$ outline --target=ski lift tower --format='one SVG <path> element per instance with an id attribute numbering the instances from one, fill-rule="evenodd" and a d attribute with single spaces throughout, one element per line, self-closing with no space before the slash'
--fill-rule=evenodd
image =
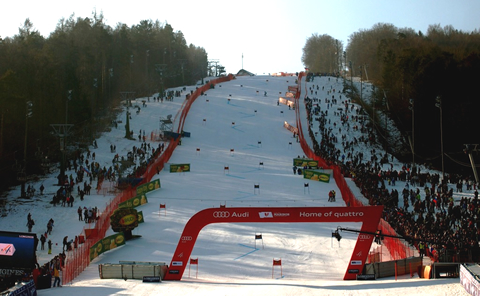
<path id="1" fill-rule="evenodd" d="M 158 74 L 160 76 L 161 82 L 161 88 L 159 92 L 159 96 L 163 96 L 164 88 L 164 78 L 166 75 L 167 64 L 155 64 L 155 70 Z"/>
<path id="2" fill-rule="evenodd" d="M 125 134 L 125 138 L 129 139 L 131 138 L 130 133 L 130 127 L 129 123 L 130 115 L 129 107 L 131 107 L 131 99 L 135 97 L 134 96 L 135 92 L 129 91 L 124 91 L 120 93 L 122 101 L 125 100 L 125 103 L 127 108 L 126 115 Z"/>
<path id="3" fill-rule="evenodd" d="M 65 144 L 66 138 L 74 124 L 51 124 L 50 126 L 54 129 L 55 133 L 55 135 L 59 138 L 60 142 L 60 150 L 62 154 L 60 173 L 58 181 L 59 181 L 59 186 L 63 186 L 65 182 L 65 161 L 66 163 L 65 155 L 65 151 L 66 149 Z"/>
<path id="4" fill-rule="evenodd" d="M 166 118 L 162 117 L 160 117 L 159 124 L 160 124 L 159 128 L 160 132 L 160 139 L 167 139 L 173 136 L 173 125 L 172 116 L 170 113 Z"/>
<path id="5" fill-rule="evenodd" d="M 172 131 L 173 129 L 173 127 L 172 114 L 168 114 L 166 118 L 160 117 L 160 127 L 159 129 L 164 132 L 167 131 Z"/>

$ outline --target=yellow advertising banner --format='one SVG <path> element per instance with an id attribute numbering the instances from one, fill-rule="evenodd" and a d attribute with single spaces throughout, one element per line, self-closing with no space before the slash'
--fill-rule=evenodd
<path id="1" fill-rule="evenodd" d="M 136 188 L 137 195 L 144 194 L 151 191 L 161 188 L 160 180 L 158 179 L 157 179 L 145 184 L 143 184 L 141 185 Z"/>
<path id="2" fill-rule="evenodd" d="M 99 241 L 90 248 L 90 262 L 104 252 L 111 250 L 117 247 L 125 244 L 125 238 L 123 232 L 119 232 L 119 233 L 106 237 L 103 239 Z"/>
<path id="3" fill-rule="evenodd" d="M 129 207 L 134 208 L 149 202 L 148 201 L 147 198 L 145 194 L 140 194 L 142 195 L 138 195 L 124 202 L 120 203 L 118 207 L 121 208 Z"/>
<path id="4" fill-rule="evenodd" d="M 142 213 L 142 211 L 138 211 L 137 213 L 137 217 L 138 223 L 144 223 L 143 211 Z"/>
<path id="5" fill-rule="evenodd" d="M 190 172 L 190 164 L 170 164 L 170 173 L 185 172 Z"/>
<path id="6" fill-rule="evenodd" d="M 299 168 L 304 168 L 306 165 L 308 169 L 309 168 L 315 169 L 318 168 L 318 161 L 312 159 L 304 158 L 294 158 L 293 161 L 293 165 Z"/>
<path id="7" fill-rule="evenodd" d="M 330 174 L 326 173 L 322 170 L 303 170 L 303 174 L 304 178 L 309 179 L 315 181 L 320 181 L 322 182 L 329 183 L 330 179 Z"/>

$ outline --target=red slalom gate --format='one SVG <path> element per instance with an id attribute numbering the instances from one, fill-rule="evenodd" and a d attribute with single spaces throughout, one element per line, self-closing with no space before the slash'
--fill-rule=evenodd
<path id="1" fill-rule="evenodd" d="M 375 233 L 381 217 L 383 206 L 371 206 L 367 207 L 294 207 L 290 208 L 286 207 L 251 207 L 229 208 L 212 208 L 203 210 L 192 216 L 185 226 L 176 249 L 164 280 L 181 280 L 199 233 L 206 225 L 214 223 L 291 223 L 299 222 L 303 223 L 314 222 L 312 223 L 331 222 L 363 222 L 360 232 L 371 233 Z M 358 238 L 348 265 L 347 270 L 344 276 L 344 280 L 355 280 L 357 275 L 361 274 L 367 258 L 368 253 L 375 235 L 367 234 L 360 234 Z"/>

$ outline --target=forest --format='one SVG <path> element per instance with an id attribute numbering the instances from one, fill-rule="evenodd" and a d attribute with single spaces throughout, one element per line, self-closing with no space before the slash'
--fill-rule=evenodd
<path id="1" fill-rule="evenodd" d="M 103 15 L 94 12 L 90 18 L 75 18 L 61 19 L 47 38 L 42 37 L 27 18 L 16 36 L 0 38 L 0 179 L 0 191 L 57 166 L 62 156 L 61 148 L 69 153 L 73 151 L 71 147 L 91 144 L 97 133 L 108 127 L 120 102 L 132 97 L 148 96 L 171 87 L 195 84 L 207 75 L 216 76 L 222 74 L 222 66 L 211 67 L 208 62 L 208 55 L 204 48 L 187 43 L 181 31 L 175 31 L 170 24 L 144 20 L 130 27 L 119 23 L 114 29 L 105 24 Z M 60 141 L 58 134 L 64 133 L 68 135 L 66 144 Z"/>
<path id="2" fill-rule="evenodd" d="M 368 29 L 363 29 L 351 34 L 346 47 L 338 40 L 326 34 L 313 34 L 306 41 L 303 51 L 302 61 L 312 73 L 335 73 L 346 77 L 345 90 L 357 104 L 361 99 L 361 92 L 348 82 L 351 78 L 367 81 L 373 85 L 373 95 L 365 110 L 372 117 L 384 113 L 394 121 L 404 140 L 403 148 L 389 151 L 406 163 L 414 161 L 440 170 L 444 161 L 445 171 L 473 176 L 466 149 L 471 150 L 476 155 L 475 145 L 480 143 L 480 133 L 476 130 L 480 103 L 478 92 L 476 85 L 480 80 L 480 35 L 478 31 L 464 32 L 455 29 L 451 26 L 430 25 L 426 33 L 407 28 L 398 28 L 391 24 L 379 23 Z M 395 137 L 389 137 L 387 128 L 378 121 L 374 126 L 381 142 L 385 142 L 386 149 L 396 146 L 391 142 Z"/>

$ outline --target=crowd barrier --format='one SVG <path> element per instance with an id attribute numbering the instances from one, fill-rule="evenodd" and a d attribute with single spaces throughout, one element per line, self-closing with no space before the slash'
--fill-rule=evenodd
<path id="1" fill-rule="evenodd" d="M 90 263 L 90 248 L 105 237 L 106 233 L 110 227 L 110 217 L 117 208 L 120 203 L 136 196 L 136 187 L 150 181 L 154 175 L 159 173 L 170 158 L 181 139 L 179 136 L 176 140 L 172 139 L 166 147 L 163 153 L 147 166 L 146 170 L 142 176 L 143 180 L 136 186 L 123 190 L 107 203 L 105 209 L 98 216 L 96 222 L 85 226 L 79 236 L 83 242 L 71 250 L 66 252 L 66 258 L 64 266 L 62 269 L 62 280 L 63 284 L 70 283 L 88 267 Z M 227 76 L 218 78 L 210 81 L 206 84 L 196 89 L 184 102 L 178 123 L 177 133 L 181 134 L 183 131 L 184 123 L 189 110 L 194 101 L 202 94 L 219 83 L 225 82 L 234 79 L 234 75 L 230 74 Z"/>
<path id="2" fill-rule="evenodd" d="M 333 176 L 341 194 L 341 195 L 347 206 L 355 207 L 364 206 L 361 201 L 355 198 L 345 180 L 340 167 L 334 164 L 329 164 L 312 150 L 307 143 L 304 136 L 301 121 L 299 102 L 302 86 L 302 79 L 305 75 L 305 73 L 301 72 L 298 77 L 297 90 L 295 96 L 295 105 L 298 106 L 295 110 L 296 114 L 296 122 L 298 130 L 299 143 L 306 157 L 318 161 L 320 167 L 333 170 Z M 403 259 L 413 255 L 411 249 L 403 243 L 400 239 L 385 237 L 384 242 L 393 260 Z M 383 234 L 389 234 L 387 235 L 397 236 L 395 230 L 385 220 L 381 219 L 379 226 L 379 230 L 381 230 Z M 305 94 L 308 94 L 306 82 L 304 83 L 305 89 Z"/>

